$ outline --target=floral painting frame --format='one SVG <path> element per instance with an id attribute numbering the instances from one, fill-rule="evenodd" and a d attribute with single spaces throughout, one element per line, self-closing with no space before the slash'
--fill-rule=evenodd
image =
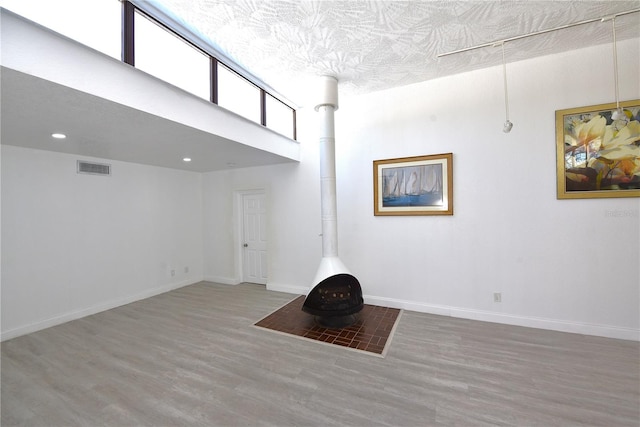
<path id="1" fill-rule="evenodd" d="M 632 100 L 619 103 L 624 115 L 621 119 L 615 118 L 616 104 L 610 103 L 556 111 L 557 199 L 607 198 L 640 197 L 640 100 Z"/>
<path id="2" fill-rule="evenodd" d="M 373 161 L 374 195 L 374 216 L 414 215 L 453 215 L 453 185 L 452 152 L 443 154 L 428 155 L 380 160 Z"/>

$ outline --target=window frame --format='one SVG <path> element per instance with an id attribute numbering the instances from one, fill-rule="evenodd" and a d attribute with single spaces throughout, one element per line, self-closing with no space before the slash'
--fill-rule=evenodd
<path id="1" fill-rule="evenodd" d="M 219 89 L 218 68 L 220 64 L 250 84 L 256 87 L 260 92 L 260 110 L 259 121 L 253 121 L 268 129 L 271 129 L 267 126 L 268 118 L 268 112 L 266 106 L 266 96 L 269 95 L 283 104 L 292 111 L 292 130 L 293 140 L 297 140 L 297 123 L 296 109 L 284 101 L 273 93 L 267 91 L 260 85 L 238 72 L 232 67 L 213 55 L 193 41 L 186 37 L 146 11 L 138 7 L 129 0 L 122 0 L 122 38 L 121 42 L 122 50 L 121 61 L 135 67 L 135 13 L 137 12 L 180 39 L 209 58 L 210 70 L 209 75 L 210 97 L 209 101 L 214 104 L 219 105 Z"/>

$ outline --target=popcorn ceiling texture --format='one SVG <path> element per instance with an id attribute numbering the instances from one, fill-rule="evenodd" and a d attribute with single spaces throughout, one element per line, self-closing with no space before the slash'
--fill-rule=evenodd
<path id="1" fill-rule="evenodd" d="M 301 103 L 303 94 L 314 76 L 328 74 L 339 78 L 341 93 L 366 93 L 500 64 L 502 59 L 500 49 L 490 47 L 439 59 L 436 54 L 484 43 L 640 8 L 639 1 L 386 1 L 234 0 L 158 0 L 158 4 L 209 40 L 240 65 L 290 99 Z M 597 22 L 508 43 L 505 47 L 507 62 L 567 51 L 592 45 L 612 42 L 611 22 Z M 619 39 L 639 37 L 640 12 L 616 18 L 617 35 Z"/>

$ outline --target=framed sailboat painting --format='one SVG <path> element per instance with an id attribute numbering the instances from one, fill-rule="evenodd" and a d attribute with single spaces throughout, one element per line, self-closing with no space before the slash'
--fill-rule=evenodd
<path id="1" fill-rule="evenodd" d="M 452 153 L 429 155 L 373 161 L 374 189 L 374 215 L 378 216 L 401 215 L 453 215 L 453 186 Z"/>

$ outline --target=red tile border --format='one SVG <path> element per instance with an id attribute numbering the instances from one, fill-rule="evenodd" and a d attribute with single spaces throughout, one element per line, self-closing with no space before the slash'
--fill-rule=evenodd
<path id="1" fill-rule="evenodd" d="M 391 342 L 390 336 L 395 326 L 402 310 L 365 304 L 363 310 L 356 314 L 357 321 L 352 325 L 339 329 L 332 329 L 321 326 L 316 323 L 313 316 L 301 311 L 306 296 L 300 296 L 289 303 L 257 322 L 255 326 L 312 340 L 363 351 L 380 355 L 384 354 L 386 348 Z"/>

